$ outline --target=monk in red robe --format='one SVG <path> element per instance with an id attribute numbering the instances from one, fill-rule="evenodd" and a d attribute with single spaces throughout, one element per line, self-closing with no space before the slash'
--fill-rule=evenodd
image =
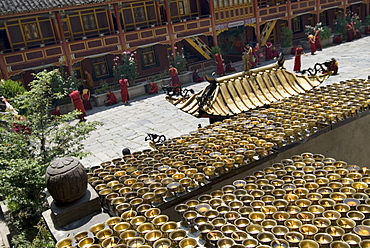
<path id="1" fill-rule="evenodd" d="M 304 52 L 304 51 L 301 45 L 298 45 L 296 49 L 295 49 L 294 66 L 293 71 L 296 72 L 300 72 L 301 70 L 301 56 L 306 54 Z"/>
<path id="2" fill-rule="evenodd" d="M 268 61 L 273 59 L 272 46 L 272 44 L 269 40 L 267 43 L 266 41 L 265 48 L 265 60 Z"/>
<path id="3" fill-rule="evenodd" d="M 148 94 L 153 94 L 158 93 L 158 85 L 155 83 L 151 81 L 150 80 Z"/>
<path id="4" fill-rule="evenodd" d="M 217 75 L 219 75 L 224 76 L 225 74 L 224 68 L 222 55 L 220 53 L 216 53 L 214 56 L 217 68 Z"/>
<path id="5" fill-rule="evenodd" d="M 169 73 L 171 77 L 171 81 L 170 84 L 173 88 L 173 92 L 175 93 L 179 93 L 180 92 L 181 84 L 180 79 L 178 75 L 178 71 L 177 68 L 176 68 L 171 65 L 169 69 Z"/>
<path id="6" fill-rule="evenodd" d="M 81 121 L 86 121 L 86 119 L 84 117 L 86 116 L 86 112 L 83 105 L 80 95 L 79 91 L 77 90 L 73 91 L 72 89 L 69 89 L 70 93 L 69 95 L 74 106 L 75 111 L 76 110 L 78 110 L 82 113 L 78 115 L 78 117 L 80 120 Z"/>
<path id="7" fill-rule="evenodd" d="M 308 41 L 310 45 L 311 54 L 314 55 L 316 51 L 315 36 L 311 34 L 309 35 L 308 36 Z"/>
<path id="8" fill-rule="evenodd" d="M 347 41 L 351 41 L 354 40 L 355 32 L 352 24 L 350 23 L 348 24 L 347 25 Z"/>
<path id="9" fill-rule="evenodd" d="M 122 102 L 125 104 L 127 104 L 129 100 L 129 96 L 128 89 L 129 84 L 128 79 L 120 79 L 119 82 L 121 90 L 121 94 Z"/>
<path id="10" fill-rule="evenodd" d="M 198 71 L 200 70 L 196 69 L 193 71 L 193 73 L 192 78 L 193 76 L 193 82 L 197 83 L 199 82 L 203 82 L 204 80 L 204 78 L 199 76 Z"/>
<path id="11" fill-rule="evenodd" d="M 317 29 L 315 32 L 315 38 L 314 36 L 315 40 L 315 46 L 318 51 L 321 51 L 322 49 L 321 41 L 320 37 L 320 33 Z"/>
<path id="12" fill-rule="evenodd" d="M 107 96 L 105 101 L 105 105 L 108 106 L 115 104 L 118 102 L 116 97 L 114 93 L 110 91 L 107 91 Z"/>

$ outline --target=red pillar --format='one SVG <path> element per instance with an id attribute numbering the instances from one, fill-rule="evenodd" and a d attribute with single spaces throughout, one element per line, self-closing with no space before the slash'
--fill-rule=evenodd
<path id="1" fill-rule="evenodd" d="M 72 65 L 71 56 L 65 37 L 62 23 L 59 12 L 55 12 L 55 14 L 57 21 L 59 33 L 60 36 L 62 41 L 62 47 L 64 55 L 66 59 L 67 66 L 69 75 L 71 75 L 72 71 Z"/>
<path id="2" fill-rule="evenodd" d="M 253 12 L 256 19 L 256 23 L 255 30 L 257 42 L 259 43 L 261 42 L 260 38 L 261 40 L 260 34 L 261 36 L 260 29 L 260 23 L 259 19 L 260 19 L 259 15 L 259 11 L 257 10 L 259 10 L 257 0 L 253 0 L 252 5 L 253 3 Z"/>
<path id="3" fill-rule="evenodd" d="M 126 44 L 123 33 L 121 22 L 120 13 L 118 9 L 118 5 L 115 4 L 114 7 L 115 16 L 118 30 L 119 37 L 121 48 L 122 51 L 126 50 Z"/>
<path id="4" fill-rule="evenodd" d="M 176 54 L 175 43 L 174 34 L 172 26 L 171 14 L 170 9 L 170 5 L 168 0 L 164 0 L 165 10 L 166 10 L 167 22 L 168 23 L 167 25 L 170 42 L 172 55 L 174 60 L 176 59 Z"/>
<path id="5" fill-rule="evenodd" d="M 8 80 L 9 78 L 9 77 L 5 63 L 4 59 L 3 54 L 0 54 L 0 66 L 1 74 L 3 79 Z"/>
<path id="6" fill-rule="evenodd" d="M 209 5 L 211 17 L 212 34 L 213 38 L 213 45 L 214 47 L 218 46 L 218 44 L 216 28 L 215 13 L 214 4 L 213 0 L 209 0 Z"/>

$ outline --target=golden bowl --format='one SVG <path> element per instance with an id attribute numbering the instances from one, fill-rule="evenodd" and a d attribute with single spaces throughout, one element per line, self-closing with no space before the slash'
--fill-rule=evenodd
<path id="1" fill-rule="evenodd" d="M 113 227 L 117 224 L 121 222 L 121 218 L 119 217 L 112 217 L 108 219 L 105 222 L 105 223 L 109 228 L 113 229 Z"/>
<path id="2" fill-rule="evenodd" d="M 104 229 L 105 227 L 105 223 L 99 223 L 97 224 L 96 224 L 90 227 L 89 230 L 94 236 L 100 231 Z"/>
<path id="3" fill-rule="evenodd" d="M 193 238 L 186 238 L 182 239 L 179 243 L 179 247 L 182 248 L 189 248 L 196 247 L 197 245 L 197 240 Z"/>
<path id="4" fill-rule="evenodd" d="M 217 241 L 217 247 L 224 248 L 228 248 L 233 247 L 233 246 L 235 243 L 233 239 L 229 238 L 221 238 L 221 239 Z"/>
<path id="5" fill-rule="evenodd" d="M 174 231 L 178 229 L 177 224 L 176 222 L 170 221 L 165 223 L 160 227 L 160 230 L 166 235 L 167 235 Z"/>
<path id="6" fill-rule="evenodd" d="M 78 247 L 83 248 L 91 247 L 92 243 L 93 245 L 95 241 L 94 238 L 90 237 L 86 237 L 82 239 L 78 242 Z M 55 246 L 58 247 L 58 246 L 59 245 Z"/>
<path id="7" fill-rule="evenodd" d="M 170 242 L 172 241 L 166 238 L 161 238 L 154 242 L 153 246 L 151 247 L 155 248 L 167 248 L 171 247 L 172 242 Z M 141 248 L 144 248 L 142 245 Z M 152 246 L 148 246 L 150 247 Z"/>
<path id="8" fill-rule="evenodd" d="M 73 240 L 70 238 L 65 238 L 61 240 L 56 243 L 56 247 L 59 248 L 65 248 L 72 247 Z"/>
<path id="9" fill-rule="evenodd" d="M 133 248 L 142 247 L 145 243 L 145 239 L 141 237 L 135 237 L 133 238 L 128 240 L 127 243 L 128 247 Z"/>
<path id="10" fill-rule="evenodd" d="M 113 234 L 113 230 L 111 229 L 103 229 L 96 233 L 96 235 L 95 235 L 97 239 L 99 239 L 101 241 L 105 240 L 107 238 L 111 237 Z"/>
<path id="11" fill-rule="evenodd" d="M 169 239 L 176 243 L 180 242 L 180 241 L 186 237 L 187 237 L 187 234 L 185 230 L 181 229 L 177 229 L 172 231 L 169 233 Z M 201 229 L 200 231 L 202 232 Z"/>
<path id="12" fill-rule="evenodd" d="M 319 244 L 315 241 L 306 239 L 304 240 L 302 240 L 299 244 L 299 248 L 319 248 Z"/>
<path id="13" fill-rule="evenodd" d="M 86 231 L 82 231 L 78 232 L 78 233 L 73 236 L 75 237 L 73 237 L 76 242 L 78 242 L 83 239 L 87 237 L 88 236 L 88 232 Z"/>
<path id="14" fill-rule="evenodd" d="M 164 224 L 168 222 L 169 217 L 166 215 L 160 215 L 156 216 L 156 217 L 152 219 L 152 223 L 154 224 L 156 228 L 160 229 L 160 227 Z"/>

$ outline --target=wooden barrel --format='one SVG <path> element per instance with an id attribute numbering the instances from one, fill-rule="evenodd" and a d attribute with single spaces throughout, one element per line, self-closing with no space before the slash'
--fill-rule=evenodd
<path id="1" fill-rule="evenodd" d="M 52 161 L 48 167 L 46 171 L 46 186 L 50 194 L 54 200 L 61 203 L 65 203 L 72 202 L 82 197 L 86 193 L 88 180 L 86 171 L 83 165 L 79 161 L 78 159 L 71 157 L 64 157 L 62 158 L 58 158 Z"/>

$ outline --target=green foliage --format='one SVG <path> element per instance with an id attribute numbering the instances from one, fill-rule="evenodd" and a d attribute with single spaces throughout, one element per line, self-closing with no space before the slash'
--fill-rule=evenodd
<path id="1" fill-rule="evenodd" d="M 367 15 L 365 21 L 363 23 L 364 25 L 369 26 L 370 26 L 370 15 Z"/>
<path id="2" fill-rule="evenodd" d="M 15 81 L 11 80 L 4 80 L 2 79 L 0 83 L 0 96 L 4 96 L 6 99 L 10 99 L 16 96 L 16 95 L 24 93 L 26 91 L 24 87 L 22 86 L 20 82 Z"/>
<path id="3" fill-rule="evenodd" d="M 33 238 L 33 240 L 28 242 L 26 233 L 24 232 L 14 237 L 13 236 L 12 243 L 15 248 L 42 248 L 40 247 L 47 248 L 53 248 L 55 247 L 55 243 L 43 220 L 41 219 L 37 226 L 34 227 L 38 229 L 37 235 Z"/>
<path id="4" fill-rule="evenodd" d="M 326 26 L 322 26 L 322 30 L 319 30 L 320 34 L 320 38 L 323 39 L 327 39 L 331 37 L 332 33 L 332 29 L 330 27 Z"/>
<path id="5" fill-rule="evenodd" d="M 283 26 L 281 30 L 281 46 L 284 47 L 288 47 L 292 46 L 293 35 L 293 31 L 287 27 L 285 26 Z"/>
<path id="6" fill-rule="evenodd" d="M 46 167 L 55 157 L 70 156 L 81 157 L 85 155 L 82 142 L 88 135 L 92 131 L 101 123 L 97 122 L 84 122 L 80 123 L 74 121 L 79 113 L 77 110 L 70 113 L 52 118 L 49 114 L 53 101 L 67 96 L 61 92 L 56 93 L 51 89 L 52 79 L 61 80 L 61 76 L 58 70 L 48 72 L 44 71 L 35 75 L 35 80 L 30 83 L 30 90 L 21 95 L 16 96 L 10 103 L 23 116 L 19 116 L 10 114 L 1 116 L 0 118 L 12 127 L 18 127 L 18 132 L 13 132 L 4 128 L 0 128 L 0 135 L 1 139 L 0 146 L 0 175 L 0 193 L 4 196 L 11 215 L 14 220 L 12 222 L 17 224 L 19 229 L 30 227 L 29 222 L 33 221 L 40 218 L 41 206 L 40 192 L 45 186 L 44 178 Z"/>
<path id="7" fill-rule="evenodd" d="M 5 202 L 9 210 L 12 225 L 19 230 L 31 225 L 35 216 L 41 215 L 42 211 L 46 209 L 41 207 L 42 203 L 42 199 L 39 195 L 45 186 L 45 166 L 38 164 L 35 160 L 21 159 L 13 159 L 9 160 L 0 160 L 1 165 L 0 174 L 0 194 L 5 198 Z"/>
<path id="8" fill-rule="evenodd" d="M 175 47 L 176 53 L 175 59 L 173 59 L 172 55 L 170 58 L 169 56 L 170 64 L 171 64 L 177 69 L 179 74 L 180 74 L 186 70 L 187 64 L 186 57 L 185 59 L 183 48 L 182 48 L 180 52 L 177 48 L 178 47 Z"/>
<path id="9" fill-rule="evenodd" d="M 347 27 L 347 21 L 343 13 L 344 12 L 338 12 L 337 18 L 336 19 L 334 23 L 335 25 L 335 33 L 342 35 L 344 37 L 348 36 L 347 35 L 347 30 L 346 25 Z"/>
<path id="10" fill-rule="evenodd" d="M 221 52 L 221 48 L 217 46 L 213 46 L 215 47 L 211 47 L 211 52 L 213 55 L 217 53 L 220 53 Z"/>
<path id="11" fill-rule="evenodd" d="M 124 51 L 121 55 L 114 58 L 113 61 L 114 63 L 113 70 L 116 80 L 121 80 L 119 79 L 126 78 L 131 83 L 133 83 L 135 79 L 136 79 L 138 75 L 137 70 L 137 66 L 135 58 L 135 54 L 136 52 L 131 53 L 127 51 Z"/>

